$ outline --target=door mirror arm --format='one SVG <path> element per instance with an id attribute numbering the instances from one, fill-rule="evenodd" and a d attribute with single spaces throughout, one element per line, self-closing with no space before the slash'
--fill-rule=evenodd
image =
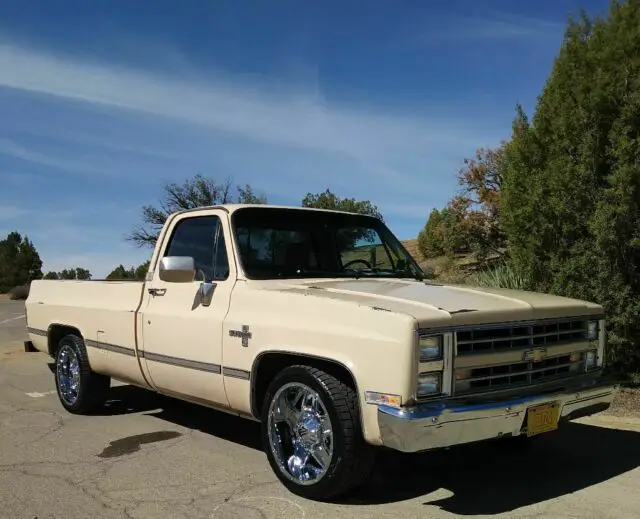
<path id="1" fill-rule="evenodd" d="M 210 306 L 217 284 L 213 282 L 205 282 L 200 283 L 199 293 L 200 303 L 204 306 Z"/>

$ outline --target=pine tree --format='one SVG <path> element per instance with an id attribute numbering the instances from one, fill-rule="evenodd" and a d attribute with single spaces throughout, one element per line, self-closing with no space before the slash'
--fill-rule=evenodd
<path id="1" fill-rule="evenodd" d="M 530 127 L 521 111 L 516 118 L 512 140 L 507 147 L 505 176 L 502 188 L 502 221 L 508 240 L 512 265 L 529 280 L 530 288 L 595 301 L 604 305 L 610 324 L 611 339 L 627 356 L 617 359 L 628 367 L 640 357 L 640 145 L 640 1 L 612 2 L 607 17 L 590 20 L 584 14 L 577 20 L 570 20 L 562 47 L 538 101 Z"/>

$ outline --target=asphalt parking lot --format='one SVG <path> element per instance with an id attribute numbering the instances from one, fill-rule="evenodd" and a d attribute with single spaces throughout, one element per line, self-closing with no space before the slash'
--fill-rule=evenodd
<path id="1" fill-rule="evenodd" d="M 559 518 L 637 518 L 640 510 L 640 419 L 598 416 L 570 424 L 557 434 L 540 439 L 536 445 L 520 451 L 495 442 L 416 456 L 383 454 L 370 481 L 358 494 L 344 502 L 328 504 L 306 501 L 288 493 L 273 475 L 261 450 L 257 424 L 221 413 L 176 401 L 124 385 L 111 388 L 111 399 L 103 413 L 96 416 L 70 416 L 58 403 L 48 356 L 22 351 L 26 336 L 23 303 L 0 300 L 0 518 L 189 518 L 244 519 L 361 518 L 542 517 Z"/>

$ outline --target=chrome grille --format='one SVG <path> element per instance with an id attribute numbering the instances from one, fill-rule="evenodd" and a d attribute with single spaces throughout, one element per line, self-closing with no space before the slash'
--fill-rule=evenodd
<path id="1" fill-rule="evenodd" d="M 578 353 L 572 358 L 572 354 L 551 357 L 538 362 L 522 362 L 455 370 L 455 394 L 457 395 L 488 391 L 524 386 L 534 383 L 556 379 L 574 375 L 584 370 L 583 355 Z"/>
<path id="2" fill-rule="evenodd" d="M 457 355 L 498 352 L 518 348 L 525 348 L 533 346 L 544 346 L 557 345 L 586 339 L 588 319 L 573 319 L 553 322 L 533 323 L 522 324 L 516 323 L 508 325 L 485 326 L 457 332 Z"/>

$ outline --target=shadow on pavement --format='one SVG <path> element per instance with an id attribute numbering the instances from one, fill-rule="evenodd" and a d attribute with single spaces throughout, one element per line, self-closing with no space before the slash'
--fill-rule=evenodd
<path id="1" fill-rule="evenodd" d="M 152 391 L 129 385 L 112 386 L 108 392 L 108 396 L 104 408 L 95 410 L 91 414 L 95 416 L 110 416 L 144 412 L 159 409 L 164 403 L 165 397 Z M 49 362 L 48 367 L 52 373 L 55 373 L 55 363 Z"/>
<path id="2" fill-rule="evenodd" d="M 486 515 L 499 514 L 574 492 L 605 481 L 640 466 L 640 433 L 574 423 L 567 423 L 562 429 L 529 445 L 510 445 L 497 441 L 461 446 L 451 449 L 417 455 L 398 454 L 385 452 L 380 458 L 372 478 L 347 504 L 364 505 L 387 503 L 416 498 L 443 488 L 454 495 L 443 499 L 427 500 L 422 504 L 436 506 L 450 513 L 460 515 Z"/>
<path id="3" fill-rule="evenodd" d="M 166 397 L 161 397 L 163 401 L 162 409 L 146 414 L 156 418 L 229 441 L 256 450 L 263 451 L 260 433 L 260 424 L 256 422 L 202 406 Z"/>
<path id="4" fill-rule="evenodd" d="M 97 414 L 110 415 L 143 412 L 147 415 L 178 425 L 236 443 L 253 449 L 262 451 L 260 435 L 260 424 L 232 415 L 201 406 L 158 394 L 152 391 L 132 386 L 118 386 L 110 389 L 109 398 L 104 409 Z"/>
<path id="5" fill-rule="evenodd" d="M 506 441 L 494 441 L 460 446 L 449 449 L 413 455 L 381 450 L 374 471 L 365 485 L 341 504 L 354 506 L 383 504 L 418 498 L 442 489 L 453 495 L 442 499 L 425 499 L 422 504 L 435 506 L 456 515 L 487 515 L 503 513 L 568 494 L 608 480 L 640 466 L 640 433 L 574 423 L 566 423 L 559 431 L 539 438 L 529 445 Z M 201 406 L 166 397 L 131 386 L 121 386 L 110 389 L 110 401 L 101 414 L 122 414 L 126 412 L 141 412 L 162 420 L 261 451 L 260 424 Z"/>

